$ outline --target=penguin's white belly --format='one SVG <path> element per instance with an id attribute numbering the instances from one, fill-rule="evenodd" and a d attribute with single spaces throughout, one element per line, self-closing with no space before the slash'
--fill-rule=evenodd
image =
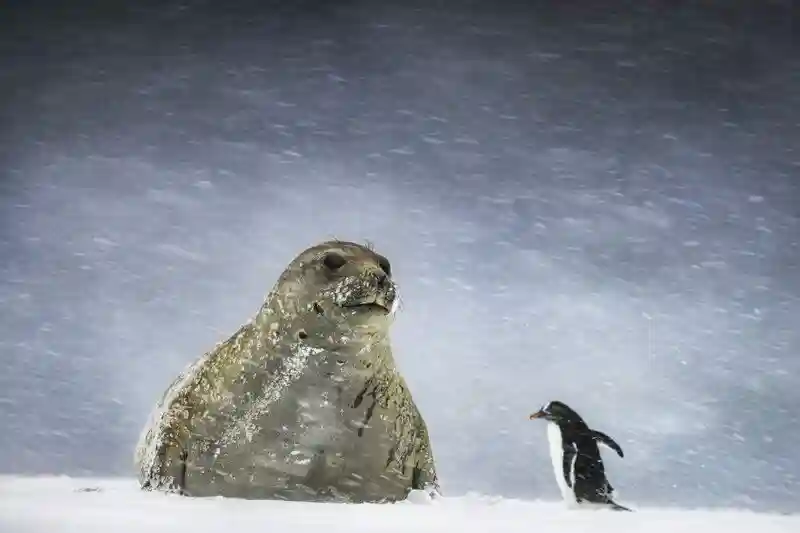
<path id="1" fill-rule="evenodd" d="M 569 505 L 576 503 L 576 499 L 572 488 L 568 486 L 564 475 L 562 438 L 560 429 L 557 424 L 548 421 L 547 426 L 547 432 L 550 449 L 550 454 L 553 468 L 556 480 L 564 501 Z M 574 460 L 571 469 L 574 468 Z M 568 474 L 572 475 L 572 471 Z"/>

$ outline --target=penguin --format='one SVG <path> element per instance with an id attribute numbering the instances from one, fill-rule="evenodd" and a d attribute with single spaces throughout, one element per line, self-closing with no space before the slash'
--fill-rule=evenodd
<path id="1" fill-rule="evenodd" d="M 529 420 L 542 419 L 548 421 L 548 438 L 550 445 L 550 453 L 555 475 L 563 498 L 569 504 L 591 504 L 607 506 L 613 510 L 632 511 L 613 501 L 614 488 L 607 479 L 598 444 L 602 444 L 616 452 L 620 457 L 624 457 L 623 449 L 610 437 L 599 431 L 591 429 L 577 412 L 562 402 L 558 401 L 551 401 L 529 416 Z"/>

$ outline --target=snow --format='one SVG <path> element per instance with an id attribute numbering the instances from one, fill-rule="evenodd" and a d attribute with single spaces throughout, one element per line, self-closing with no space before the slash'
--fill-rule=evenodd
<path id="1" fill-rule="evenodd" d="M 234 500 L 221 498 L 195 499 L 140 491 L 134 479 L 32 477 L 0 477 L 0 533 L 112 532 L 116 533 L 143 532 L 149 533 L 182 531 L 195 533 L 231 531 L 249 528 L 267 531 L 318 532 L 322 527 L 328 533 L 342 532 L 413 531 L 420 533 L 439 531 L 470 532 L 475 531 L 509 532 L 568 533 L 589 531 L 593 533 L 614 532 L 678 533 L 724 531 L 728 533 L 764 533 L 800 531 L 800 515 L 761 514 L 748 511 L 722 510 L 639 509 L 634 513 L 568 510 L 559 503 L 514 500 L 475 495 L 439 498 L 432 501 L 421 495 L 413 494 L 411 500 L 392 505 L 353 505 Z"/>

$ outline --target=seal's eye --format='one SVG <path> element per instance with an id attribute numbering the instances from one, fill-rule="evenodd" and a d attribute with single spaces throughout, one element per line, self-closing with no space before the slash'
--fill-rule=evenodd
<path id="1" fill-rule="evenodd" d="M 344 257 L 337 253 L 331 252 L 326 255 L 323 260 L 323 264 L 329 269 L 333 271 L 337 270 L 346 264 L 346 261 Z"/>
<path id="2" fill-rule="evenodd" d="M 378 261 L 379 267 L 384 271 L 386 275 L 391 277 L 391 266 L 388 260 L 384 257 L 380 257 Z"/>

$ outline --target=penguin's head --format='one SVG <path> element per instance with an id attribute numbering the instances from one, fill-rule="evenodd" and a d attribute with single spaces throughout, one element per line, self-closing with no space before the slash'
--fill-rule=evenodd
<path id="1" fill-rule="evenodd" d="M 554 400 L 546 404 L 538 411 L 529 416 L 529 420 L 542 419 L 558 424 L 565 424 L 577 422 L 582 422 L 582 418 L 572 409 L 562 402 Z"/>

